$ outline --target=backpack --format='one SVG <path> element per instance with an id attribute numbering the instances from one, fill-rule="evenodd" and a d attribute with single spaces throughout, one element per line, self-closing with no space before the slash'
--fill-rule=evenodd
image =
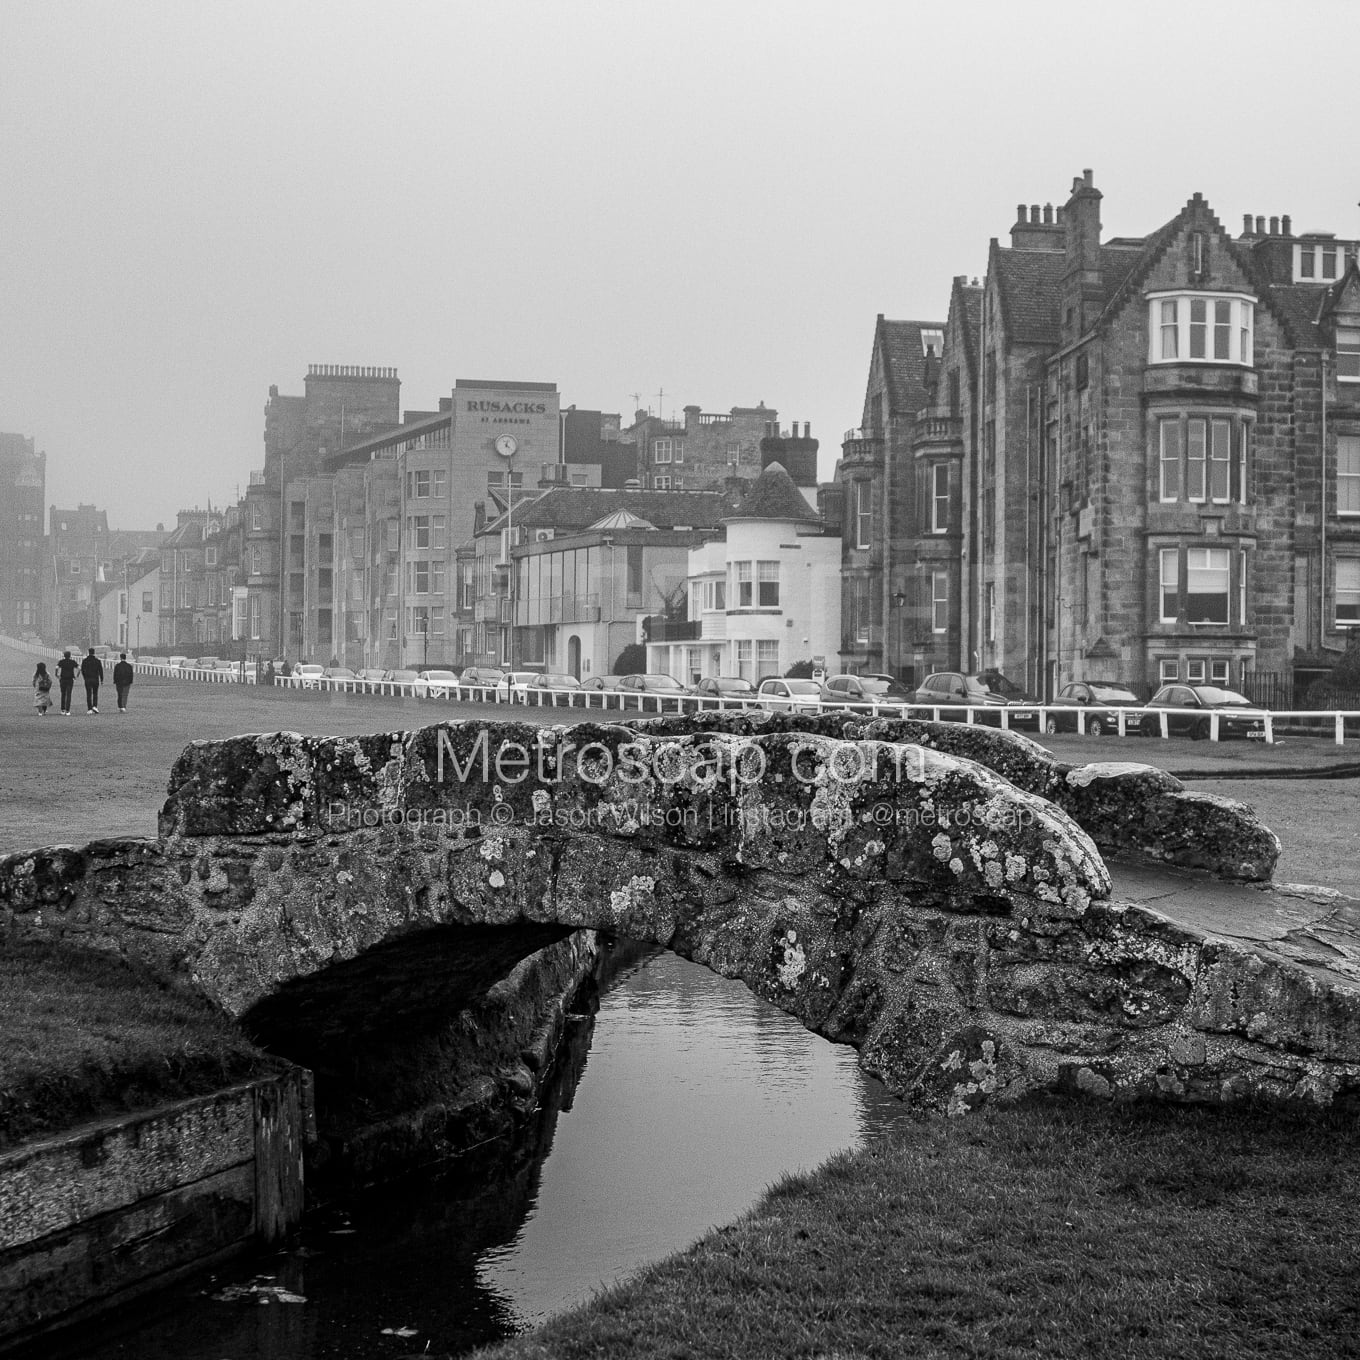
<path id="1" fill-rule="evenodd" d="M 51 680 L 49 676 L 45 674 L 38 679 L 37 686 L 38 691 L 44 693 L 49 692 L 51 688 Z"/>

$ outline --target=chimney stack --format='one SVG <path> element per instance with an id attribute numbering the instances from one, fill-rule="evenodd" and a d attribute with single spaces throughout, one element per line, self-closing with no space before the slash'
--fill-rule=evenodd
<path id="1" fill-rule="evenodd" d="M 1281 220 L 1282 234 L 1287 237 L 1292 235 L 1292 223 L 1290 215 L 1284 215 Z"/>
<path id="2" fill-rule="evenodd" d="M 1247 213 L 1243 217 L 1243 235 L 1248 236 L 1252 234 L 1252 227 L 1253 223 L 1251 214 Z"/>
<path id="3" fill-rule="evenodd" d="M 1271 216 L 1269 220 L 1269 235 L 1274 236 L 1279 235 L 1279 220 L 1278 216 Z"/>
<path id="4" fill-rule="evenodd" d="M 1017 205 L 1017 224 L 1027 224 L 1028 221 L 1027 208 L 1025 204 L 1022 203 Z"/>
<path id="5" fill-rule="evenodd" d="M 1261 236 L 1265 236 L 1265 217 L 1258 215 L 1255 219 L 1255 234 Z"/>
<path id="6" fill-rule="evenodd" d="M 1050 203 L 1044 205 L 1043 216 L 1044 225 L 1051 225 L 1053 222 L 1053 205 Z"/>

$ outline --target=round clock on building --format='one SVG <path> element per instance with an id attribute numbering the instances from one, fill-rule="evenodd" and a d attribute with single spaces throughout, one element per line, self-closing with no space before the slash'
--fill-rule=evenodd
<path id="1" fill-rule="evenodd" d="M 518 446 L 516 438 L 509 434 L 503 434 L 495 439 L 494 447 L 497 454 L 505 458 L 511 457 L 516 453 Z"/>

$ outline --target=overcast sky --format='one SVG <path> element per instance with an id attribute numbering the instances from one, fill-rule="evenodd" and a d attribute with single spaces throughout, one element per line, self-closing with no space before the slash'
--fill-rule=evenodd
<path id="1" fill-rule="evenodd" d="M 458 377 L 556 381 L 564 406 L 673 412 L 692 402 L 711 412 L 762 401 L 821 437 L 821 475 L 829 476 L 843 431 L 859 421 L 875 317 L 943 320 L 952 276 L 982 274 L 989 237 L 1006 237 L 1018 202 L 1065 202 L 1073 177 L 1093 167 L 1106 235 L 1145 235 L 1200 191 L 1235 235 L 1243 214 L 1292 214 L 1294 226 L 1360 237 L 1360 185 L 1351 146 L 1360 106 L 1354 74 L 1355 7 L 1348 3 L 999 4 L 691 3 L 374 3 L 0 0 L 0 429 L 32 436 L 47 455 L 48 503 L 96 502 L 118 528 L 153 527 L 183 507 L 232 501 L 261 459 L 267 388 L 300 395 L 308 363 L 395 365 L 405 407 L 432 408 Z"/>

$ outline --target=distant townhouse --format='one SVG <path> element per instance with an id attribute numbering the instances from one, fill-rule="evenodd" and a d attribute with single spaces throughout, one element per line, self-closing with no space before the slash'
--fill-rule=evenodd
<path id="1" fill-rule="evenodd" d="M 763 438 L 779 434 L 778 411 L 761 403 L 754 407 L 732 407 L 727 413 L 704 413 L 699 405 L 685 406 L 683 420 L 666 419 L 640 410 L 621 437 L 636 449 L 636 475 L 642 488 L 657 490 L 722 490 L 729 479 L 738 478 L 753 482 L 761 470 L 760 444 Z"/>
<path id="2" fill-rule="evenodd" d="M 0 432 L 0 631 L 11 636 L 37 636 L 44 627 L 43 603 L 46 561 L 43 524 L 45 501 L 45 454 L 35 451 L 33 438 L 18 434 Z"/>
<path id="3" fill-rule="evenodd" d="M 736 676 L 753 681 L 782 674 L 796 662 L 807 661 L 822 670 L 834 670 L 841 633 L 840 565 L 842 545 L 840 524 L 826 524 L 782 464 L 774 460 L 765 467 L 738 504 L 721 522 L 721 531 L 690 549 L 686 568 L 687 624 L 678 629 L 654 629 L 647 648 L 647 668 L 692 683 L 706 676 Z"/>

